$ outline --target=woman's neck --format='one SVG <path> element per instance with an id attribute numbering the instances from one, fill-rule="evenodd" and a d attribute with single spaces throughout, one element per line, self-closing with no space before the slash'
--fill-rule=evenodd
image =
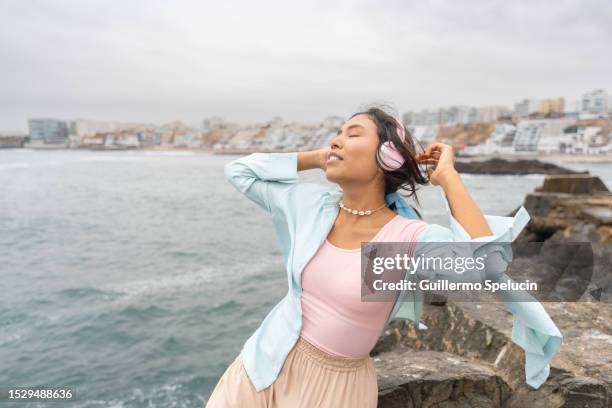
<path id="1" fill-rule="evenodd" d="M 341 199 L 345 207 L 360 211 L 373 210 L 377 209 L 386 204 L 384 193 L 384 191 L 369 189 L 359 188 L 361 189 L 342 188 L 342 197 Z M 385 208 L 378 210 L 381 211 Z"/>

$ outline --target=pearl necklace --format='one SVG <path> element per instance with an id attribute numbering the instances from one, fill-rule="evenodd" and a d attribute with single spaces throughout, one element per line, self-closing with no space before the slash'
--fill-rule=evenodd
<path id="1" fill-rule="evenodd" d="M 345 206 L 344 205 L 342 201 L 340 201 L 339 204 L 340 208 L 341 208 L 346 211 L 355 215 L 369 215 L 374 212 L 379 210 L 387 206 L 387 204 L 386 203 L 379 207 L 373 210 L 357 210 L 351 209 Z"/>

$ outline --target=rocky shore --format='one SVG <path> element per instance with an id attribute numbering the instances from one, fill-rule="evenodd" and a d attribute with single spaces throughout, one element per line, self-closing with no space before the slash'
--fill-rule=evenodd
<path id="1" fill-rule="evenodd" d="M 563 335 L 563 345 L 551 364 L 550 374 L 546 382 L 537 390 L 526 385 L 524 375 L 524 351 L 512 342 L 512 316 L 501 302 L 452 302 L 442 297 L 427 297 L 423 310 L 423 321 L 429 328 L 418 331 L 410 321 L 395 321 L 389 324 L 371 354 L 378 371 L 379 393 L 379 407 L 424 407 L 455 408 L 464 407 L 537 408 L 612 407 L 612 297 L 609 265 L 612 260 L 612 195 L 598 178 L 587 175 L 548 176 L 541 188 L 526 197 L 524 204 L 532 219 L 515 243 L 538 242 L 551 247 L 566 242 L 588 242 L 593 246 L 594 267 L 577 302 L 547 302 L 543 305 Z M 520 251 L 515 251 L 515 260 L 512 265 L 519 265 L 518 273 L 528 274 L 530 279 L 545 281 L 551 279 L 547 268 L 529 267 L 533 258 L 525 258 L 522 265 Z M 562 291 L 577 285 L 572 279 L 556 276 L 555 287 Z"/>

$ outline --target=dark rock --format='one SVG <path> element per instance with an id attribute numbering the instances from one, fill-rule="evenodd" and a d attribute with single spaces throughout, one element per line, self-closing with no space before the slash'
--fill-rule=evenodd
<path id="1" fill-rule="evenodd" d="M 444 306 L 447 302 L 447 297 L 444 296 L 430 291 L 427 291 L 424 296 L 424 302 L 431 305 L 440 306 Z"/>
<path id="2" fill-rule="evenodd" d="M 396 327 L 387 327 L 385 330 L 383 335 L 381 335 L 374 348 L 369 352 L 370 356 L 375 356 L 379 354 L 384 352 L 388 352 L 393 350 L 399 345 L 402 335 Z"/>
<path id="3" fill-rule="evenodd" d="M 544 174 L 564 175 L 571 174 L 581 174 L 581 173 L 555 165 L 555 164 L 543 162 L 536 160 L 515 160 L 511 161 L 497 158 L 480 161 L 458 161 L 454 164 L 457 171 L 461 173 L 501 175 L 512 174 L 510 175 Z"/>
<path id="4" fill-rule="evenodd" d="M 552 175 L 545 178 L 543 186 L 536 189 L 537 192 L 552 193 L 583 194 L 590 194 L 609 191 L 599 177 L 593 176 L 586 174 L 571 174 L 569 175 Z"/>
<path id="5" fill-rule="evenodd" d="M 501 377 L 488 367 L 448 353 L 431 351 L 421 352 L 407 350 L 403 352 L 382 353 L 373 359 L 379 375 L 378 380 L 379 396 L 378 407 L 384 408 L 397 407 L 422 407 L 457 408 L 461 407 L 488 408 L 503 407 L 510 396 L 510 388 Z"/>
<path id="6" fill-rule="evenodd" d="M 405 321 L 390 323 L 391 328 L 397 329 L 401 336 L 401 345 L 416 350 L 424 350 L 443 351 L 470 358 L 475 358 L 492 364 L 508 340 L 506 334 L 494 329 L 486 321 L 481 319 L 482 315 L 486 315 L 486 309 L 475 315 L 479 318 L 474 318 L 472 314 L 466 312 L 455 303 L 450 302 L 443 307 L 424 305 L 423 323 L 428 326 L 427 330 L 416 330 L 413 324 Z M 488 305 L 481 305 L 483 308 Z M 501 317 L 506 320 L 506 316 Z"/>
<path id="7" fill-rule="evenodd" d="M 504 408 L 522 408 L 526 407 L 543 408 L 555 407 L 564 408 L 581 408 L 585 407 L 594 408 L 609 408 L 612 403 L 610 399 L 610 395 L 604 382 L 585 377 L 576 376 L 557 370 L 553 370 L 556 371 L 551 379 L 538 390 L 522 389 L 513 392 L 510 398 L 505 403 Z"/>
<path id="8" fill-rule="evenodd" d="M 397 338 L 397 332 L 401 333 L 401 339 L 393 351 L 376 356 L 402 355 L 408 350 L 413 350 L 411 359 L 406 361 L 406 365 L 415 364 L 418 371 L 439 368 L 440 360 L 432 358 L 430 352 L 435 351 L 465 360 L 479 367 L 488 367 L 501 377 L 511 390 L 509 398 L 501 405 L 505 408 L 542 407 L 609 407 L 612 401 L 612 305 L 603 303 L 547 303 L 543 304 L 564 336 L 564 344 L 551 364 L 551 372 L 547 381 L 537 391 L 526 384 L 524 376 L 524 351 L 511 341 L 512 317 L 501 303 L 449 303 L 444 307 L 424 306 L 423 320 L 429 329 L 417 331 L 411 322 L 403 321 L 390 323 Z M 403 398 L 411 402 L 404 405 L 379 405 L 384 406 L 438 406 L 434 405 L 410 405 L 416 401 L 407 390 L 395 390 L 393 401 Z M 451 381 L 453 376 L 461 377 L 461 372 L 447 367 L 442 370 L 448 375 L 445 381 Z M 379 381 L 389 371 L 396 373 L 391 365 L 380 364 Z M 405 366 L 404 388 L 411 389 L 407 379 L 412 369 Z M 380 401 L 386 396 L 380 388 Z M 421 354 L 429 357 L 422 359 L 415 357 Z M 417 376 L 410 378 L 419 384 Z M 433 362 L 428 366 L 430 357 Z M 469 365 L 468 372 L 474 367 Z"/>
<path id="9" fill-rule="evenodd" d="M 584 194 L 554 193 L 537 192 L 528 194 L 523 205 L 530 215 L 531 221 L 518 239 L 520 241 L 533 241 L 544 242 L 558 232 L 562 233 L 560 238 L 582 241 L 601 242 L 612 242 L 611 235 L 612 196 L 610 192 L 603 191 L 598 193 Z"/>

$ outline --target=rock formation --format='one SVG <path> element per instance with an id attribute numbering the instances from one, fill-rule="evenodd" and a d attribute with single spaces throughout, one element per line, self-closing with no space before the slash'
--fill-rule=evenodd
<path id="1" fill-rule="evenodd" d="M 572 170 L 561 167 L 551 163 L 542 162 L 537 160 L 507 160 L 499 158 L 493 158 L 485 160 L 464 161 L 458 160 L 454 165 L 460 173 L 499 175 L 515 175 L 538 174 L 557 175 L 580 174 Z"/>
<path id="2" fill-rule="evenodd" d="M 598 178 L 583 175 L 560 178 L 551 176 L 538 191 L 528 195 L 524 204 L 532 219 L 515 244 L 538 241 L 553 248 L 563 242 L 588 242 L 592 244 L 595 263 L 588 287 L 577 302 L 550 302 L 543 305 L 563 335 L 563 346 L 552 361 L 549 379 L 537 391 L 525 384 L 523 350 L 512 342 L 512 316 L 500 302 L 450 302 L 439 296 L 426 298 L 423 311 L 423 321 L 429 328 L 418 331 L 410 321 L 393 321 L 388 325 L 371 354 L 378 371 L 379 391 L 379 407 L 426 407 L 451 408 L 468 407 L 535 408 L 612 407 L 612 297 L 609 265 L 612 260 L 612 195 Z M 526 258 L 521 270 L 531 278 L 545 281 L 550 278 L 544 268 L 528 268 L 531 258 Z M 521 265 L 520 250 L 513 265 Z"/>

